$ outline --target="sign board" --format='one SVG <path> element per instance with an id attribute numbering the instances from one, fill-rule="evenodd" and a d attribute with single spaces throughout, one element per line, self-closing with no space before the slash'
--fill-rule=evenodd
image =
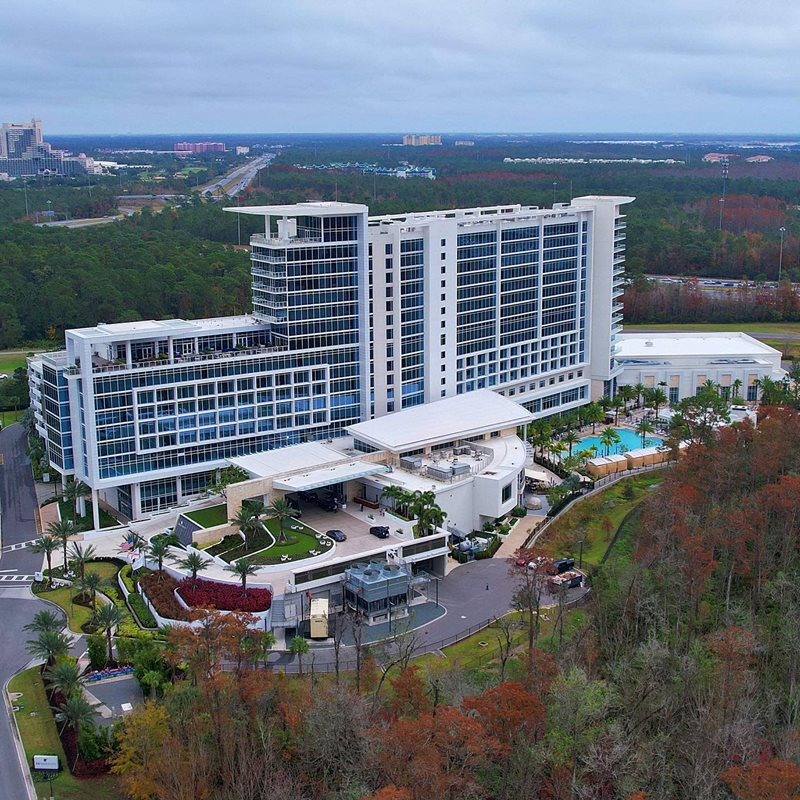
<path id="1" fill-rule="evenodd" d="M 59 758 L 55 755 L 33 755 L 33 767 L 37 770 L 42 770 L 55 771 L 59 770 Z"/>

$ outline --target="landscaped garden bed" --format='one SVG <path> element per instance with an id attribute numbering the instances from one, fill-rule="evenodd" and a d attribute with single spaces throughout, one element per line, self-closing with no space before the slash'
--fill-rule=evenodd
<path id="1" fill-rule="evenodd" d="M 174 592 L 180 583 L 167 573 L 153 572 L 142 577 L 140 583 L 145 593 L 147 598 L 161 617 L 183 621 L 191 621 L 190 613 L 177 601 Z"/>
<path id="2" fill-rule="evenodd" d="M 188 577 L 178 584 L 178 593 L 187 604 L 195 608 L 214 608 L 218 610 L 254 612 L 266 611 L 270 608 L 272 596 L 270 590 L 263 588 L 247 588 L 246 595 L 242 593 L 241 585 L 225 584 L 207 580 Z"/>
<path id="3" fill-rule="evenodd" d="M 319 540 L 315 530 L 295 519 L 285 525 L 285 542 L 279 542 L 280 532 L 279 521 L 269 518 L 265 523 L 266 529 L 249 536 L 247 546 L 240 534 L 230 534 L 217 543 L 203 550 L 209 555 L 215 556 L 228 563 L 247 557 L 255 565 L 270 565 L 307 558 L 315 554 L 329 551 L 333 546 L 333 541 L 323 535 Z"/>

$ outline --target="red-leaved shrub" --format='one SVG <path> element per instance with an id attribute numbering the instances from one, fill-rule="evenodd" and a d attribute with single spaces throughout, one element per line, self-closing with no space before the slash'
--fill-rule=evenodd
<path id="1" fill-rule="evenodd" d="M 241 585 L 227 584 L 201 579 L 193 580 L 188 576 L 178 584 L 178 591 L 182 599 L 190 606 L 194 608 L 214 608 L 218 610 L 253 612 L 265 611 L 270 608 L 272 596 L 270 590 L 262 588 L 248 588 L 245 596 L 242 592 Z"/>
<path id="2" fill-rule="evenodd" d="M 159 615 L 166 618 L 186 621 L 190 620 L 189 612 L 178 602 L 173 592 L 178 586 L 178 581 L 165 572 L 160 575 L 156 572 L 145 575 L 140 579 L 140 583 L 147 597 L 155 608 Z"/>

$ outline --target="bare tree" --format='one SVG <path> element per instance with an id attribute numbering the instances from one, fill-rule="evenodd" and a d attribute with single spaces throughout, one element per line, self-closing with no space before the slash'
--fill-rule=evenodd
<path id="1" fill-rule="evenodd" d="M 516 586 L 512 596 L 512 607 L 523 614 L 527 623 L 527 640 L 529 675 L 532 669 L 532 653 L 538 639 L 540 631 L 541 601 L 547 579 L 552 569 L 553 559 L 542 552 L 534 549 L 522 548 L 516 552 L 510 570 L 510 575 L 516 579 Z"/>
<path id="2" fill-rule="evenodd" d="M 338 686 L 340 682 L 340 662 L 341 650 L 344 634 L 349 625 L 348 614 L 345 612 L 334 614 L 329 620 L 329 632 L 333 640 L 335 675 L 335 681 Z"/>
<path id="3" fill-rule="evenodd" d="M 409 624 L 395 626 L 395 631 L 393 635 L 381 643 L 378 659 L 382 672 L 373 696 L 373 709 L 377 704 L 382 687 L 391 670 L 396 667 L 400 673 L 408 668 L 410 661 L 421 645 L 418 633 L 410 630 Z"/>
<path id="4" fill-rule="evenodd" d="M 511 615 L 507 615 L 494 620 L 493 627 L 498 645 L 498 656 L 500 663 L 500 682 L 502 683 L 505 679 L 505 673 L 507 662 L 511 656 L 514 645 L 514 635 L 519 627 L 519 621 Z"/>

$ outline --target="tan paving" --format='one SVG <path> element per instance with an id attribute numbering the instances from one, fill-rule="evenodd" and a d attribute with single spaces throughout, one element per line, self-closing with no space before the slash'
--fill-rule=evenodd
<path id="1" fill-rule="evenodd" d="M 507 558 L 512 557 L 516 550 L 523 546 L 531 531 L 546 518 L 544 514 L 532 514 L 523 518 L 514 526 L 509 534 L 505 538 L 495 554 L 494 558 Z"/>

